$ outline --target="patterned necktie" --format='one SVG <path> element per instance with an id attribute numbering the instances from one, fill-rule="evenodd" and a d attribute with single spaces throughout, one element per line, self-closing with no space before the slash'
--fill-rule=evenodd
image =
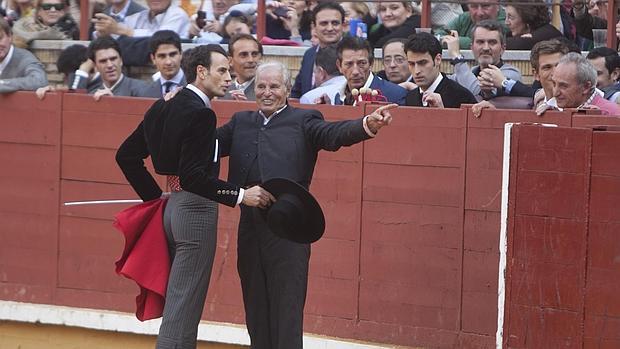
<path id="1" fill-rule="evenodd" d="M 164 87 L 165 93 L 171 92 L 170 91 L 173 87 L 175 84 L 175 83 L 171 81 L 167 81 L 164 83 Z"/>

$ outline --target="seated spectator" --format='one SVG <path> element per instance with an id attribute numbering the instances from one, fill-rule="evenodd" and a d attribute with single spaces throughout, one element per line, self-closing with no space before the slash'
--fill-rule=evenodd
<path id="1" fill-rule="evenodd" d="M 505 23 L 509 30 L 506 42 L 506 49 L 511 50 L 529 50 L 538 42 L 554 38 L 563 36 L 562 33 L 550 24 L 549 10 L 542 0 L 509 0 L 505 5 L 506 17 Z M 523 2 L 531 4 L 526 5 L 522 4 Z"/>
<path id="2" fill-rule="evenodd" d="M 167 93 L 179 87 L 183 87 L 187 84 L 184 73 L 181 68 L 181 59 L 182 55 L 181 40 L 177 33 L 169 30 L 155 32 L 150 40 L 150 45 L 151 59 L 157 70 L 161 76 L 147 86 L 141 95 L 156 98 L 161 98 Z"/>
<path id="3" fill-rule="evenodd" d="M 306 50 L 302 59 L 300 70 L 296 77 L 292 88 L 290 97 L 295 98 L 299 98 L 305 93 L 315 87 L 313 79 L 313 71 L 316 54 L 319 48 L 338 43 L 341 39 L 343 35 L 344 10 L 337 2 L 322 2 L 313 9 L 312 16 L 312 22 L 319 44 Z"/>
<path id="4" fill-rule="evenodd" d="M 458 83 L 447 78 L 447 76 L 440 71 L 441 66 L 442 52 L 441 44 L 434 36 L 428 33 L 419 33 L 412 36 L 406 43 L 405 48 L 408 64 L 415 83 L 418 87 L 408 92 L 406 99 L 406 105 L 410 106 L 442 108 L 459 108 L 463 103 L 473 104 L 477 102 L 472 93 Z"/>
<path id="5" fill-rule="evenodd" d="M 195 43 L 219 43 L 223 40 L 224 34 L 224 22 L 230 13 L 235 12 L 240 12 L 248 16 L 253 15 L 256 11 L 256 4 L 247 4 L 239 5 L 239 0 L 213 0 L 211 8 L 204 6 L 200 9 L 204 12 L 205 18 L 200 19 L 196 16 L 192 16 L 189 31 L 189 37 L 193 39 Z"/>
<path id="6" fill-rule="evenodd" d="M 267 36 L 273 39 L 288 39 L 299 42 L 308 41 L 311 39 L 311 20 L 312 12 L 309 5 L 303 0 L 293 0 L 280 3 L 285 6 L 275 7 L 271 6 L 267 8 L 266 26 L 267 32 Z M 288 10 L 285 14 L 275 10 L 277 8 L 285 8 Z"/>
<path id="7" fill-rule="evenodd" d="M 551 84 L 550 78 L 552 71 L 562 55 L 571 52 L 581 53 L 576 44 L 565 37 L 561 36 L 550 40 L 542 41 L 534 45 L 530 53 L 530 63 L 532 67 L 532 71 L 535 79 L 531 86 L 526 85 L 519 81 L 509 80 L 502 84 L 505 85 L 504 92 L 513 97 L 535 97 L 536 91 L 542 88 L 540 77 L 542 74 L 546 75 L 545 79 L 547 84 Z M 545 97 L 544 94 L 539 93 L 533 105 L 535 105 Z M 552 95 L 552 87 L 548 86 L 547 91 L 550 99 Z M 539 55 L 544 56 L 540 60 L 545 62 L 539 66 Z"/>
<path id="8" fill-rule="evenodd" d="M 368 37 L 372 47 L 382 47 L 384 43 L 393 38 L 408 38 L 411 34 L 415 33 L 415 28 L 419 28 L 421 19 L 419 15 L 413 13 L 411 2 L 406 1 L 402 2 L 381 2 L 377 3 L 377 12 L 380 19 L 381 23 L 374 26 L 369 32 Z"/>
<path id="9" fill-rule="evenodd" d="M 96 13 L 93 22 L 98 36 L 115 35 L 123 35 L 131 37 L 144 37 L 151 36 L 156 32 L 162 30 L 171 30 L 177 32 L 182 39 L 188 38 L 189 27 L 190 23 L 189 18 L 183 9 L 177 6 L 171 4 L 172 0 L 146 0 L 148 8 L 125 18 L 124 23 L 120 23 L 110 16 L 103 13 Z"/>
<path id="10" fill-rule="evenodd" d="M 589 109 L 596 109 L 601 110 L 604 115 L 620 115 L 620 106 L 603 98 L 597 91 L 595 87 L 597 78 L 595 69 L 589 61 L 581 55 L 573 52 L 571 52 L 561 58 L 556 67 L 552 77 L 554 85 L 554 97 L 558 109 L 568 108 Z"/>
<path id="11" fill-rule="evenodd" d="M 257 67 L 263 56 L 263 48 L 256 38 L 249 34 L 241 34 L 232 38 L 228 48 L 231 71 L 235 76 L 228 90 L 222 99 L 247 100 L 255 100 L 254 84 Z"/>
<path id="12" fill-rule="evenodd" d="M 505 11 L 498 5 L 496 0 L 467 0 L 468 11 L 463 13 L 453 21 L 447 25 L 445 30 L 439 30 L 435 32 L 441 36 L 448 35 L 453 35 L 454 30 L 458 34 L 459 40 L 459 45 L 460 49 L 469 49 L 472 45 L 474 26 L 481 21 L 486 20 L 497 21 L 504 24 L 505 18 Z"/>
<path id="13" fill-rule="evenodd" d="M 357 95 L 354 91 L 360 92 L 362 88 L 366 90 L 369 89 L 377 91 L 381 97 L 377 97 L 377 99 L 402 105 L 404 104 L 407 90 L 386 80 L 374 75 L 371 71 L 374 59 L 374 53 L 368 41 L 358 37 L 351 37 L 349 36 L 342 39 L 337 47 L 337 65 L 339 70 L 346 79 L 346 83 L 341 90 L 334 97 L 333 105 L 356 105 L 359 100 Z"/>
<path id="14" fill-rule="evenodd" d="M 317 87 L 305 93 L 300 99 L 300 104 L 331 104 L 335 99 L 335 94 L 341 91 L 346 82 L 346 78 L 342 76 L 336 64 L 337 58 L 337 51 L 335 46 L 330 45 L 320 49 L 317 53 L 315 61 L 314 74 Z"/>
<path id="15" fill-rule="evenodd" d="M 17 21 L 22 18 L 31 17 L 34 12 L 35 6 L 34 4 L 35 0 L 8 0 L 7 3 L 6 13 L 7 19 L 11 24 Z"/>
<path id="16" fill-rule="evenodd" d="M 590 50 L 593 46 L 593 29 L 606 29 L 607 27 L 606 11 L 601 11 L 601 6 L 607 7 L 606 3 L 602 4 L 597 0 L 574 0 L 572 4 L 572 9 L 576 31 L 577 41 L 581 49 L 586 50 Z"/>
<path id="17" fill-rule="evenodd" d="M 563 40 L 553 39 L 552 40 L 542 41 L 534 45 L 531 51 L 530 60 L 535 80 L 535 83 L 532 87 L 525 85 L 518 81 L 511 87 L 510 96 L 525 96 L 533 98 L 531 105 L 534 108 L 544 110 L 549 107 L 553 108 L 556 107 L 555 100 L 553 100 L 553 84 L 552 77 L 559 60 L 571 50 Z M 479 117 L 482 109 L 488 108 L 495 109 L 494 105 L 486 101 L 482 101 L 471 108 L 475 116 Z M 538 86 L 541 86 L 540 92 L 535 93 Z M 526 91 L 516 94 L 515 90 L 521 90 Z"/>
<path id="18" fill-rule="evenodd" d="M 442 30 L 453 21 L 457 19 L 463 12 L 463 8 L 460 3 L 433 2 L 431 2 L 431 26 L 433 31 Z"/>
<path id="19" fill-rule="evenodd" d="M 452 58 L 451 63 L 454 67 L 454 74 L 448 77 L 466 88 L 476 96 L 480 96 L 484 99 L 489 99 L 496 96 L 507 95 L 505 89 L 511 80 L 521 81 L 521 72 L 515 67 L 502 61 L 502 56 L 505 50 L 505 38 L 501 24 L 495 21 L 485 20 L 475 24 L 473 31 L 473 41 L 470 48 L 478 65 L 471 68 L 460 52 L 458 34 L 453 31 L 451 35 L 443 37 L 443 41 L 447 44 L 449 53 Z"/>
<path id="20" fill-rule="evenodd" d="M 620 77 L 620 57 L 616 51 L 607 47 L 599 47 L 589 51 L 587 58 L 597 71 L 597 82 L 596 87 L 604 92 L 604 98 L 613 102 L 620 103 L 620 85 L 618 81 Z"/>
<path id="21" fill-rule="evenodd" d="M 79 39 L 79 28 L 77 24 L 70 15 L 66 11 L 66 6 L 64 0 L 36 0 L 36 4 L 33 16 L 22 18 L 15 23 L 13 28 L 15 45 L 22 48 L 26 48 L 34 40 L 60 40 L 71 39 L 75 40 Z"/>
<path id="22" fill-rule="evenodd" d="M 100 74 L 100 80 L 88 88 L 88 93 L 93 94 L 96 101 L 105 95 L 112 96 L 129 96 L 146 97 L 143 92 L 146 90 L 147 84 L 143 81 L 130 78 L 124 75 L 122 71 L 123 62 L 121 56 L 121 50 L 116 40 L 108 36 L 104 36 L 96 39 L 91 42 L 88 48 L 88 57 L 94 64 L 95 70 Z M 88 76 L 84 76 L 79 71 L 75 73 L 83 78 L 78 82 L 78 88 L 87 89 Z"/>
<path id="23" fill-rule="evenodd" d="M 0 93 L 7 93 L 22 90 L 29 90 L 33 91 L 48 84 L 47 77 L 43 66 L 34 55 L 27 50 L 15 47 L 12 42 L 13 38 L 11 28 L 7 20 L 0 16 Z"/>
<path id="24" fill-rule="evenodd" d="M 103 13 L 113 18 L 116 22 L 121 23 L 125 23 L 125 18 L 145 10 L 147 9 L 134 0 L 111 0 L 105 8 L 104 7 Z"/>
<path id="25" fill-rule="evenodd" d="M 226 18 L 223 25 L 223 30 L 221 44 L 228 44 L 231 38 L 236 35 L 245 34 L 252 34 L 252 24 L 250 18 L 242 13 L 237 11 L 233 11 Z"/>
<path id="26" fill-rule="evenodd" d="M 41 99 L 43 99 L 46 93 L 50 91 L 64 91 L 75 88 L 72 83 L 77 83 L 78 79 L 75 79 L 75 73 L 81 66 L 84 62 L 88 60 L 87 53 L 87 47 L 80 44 L 73 44 L 62 50 L 56 62 L 56 66 L 59 73 L 63 74 L 63 85 L 47 85 L 36 90 L 37 96 Z"/>
<path id="27" fill-rule="evenodd" d="M 353 2 L 344 2 L 340 3 L 345 12 L 345 20 L 343 30 L 346 32 L 350 32 L 349 24 L 352 19 L 356 19 L 360 20 L 366 24 L 367 28 L 371 28 L 375 24 L 377 23 L 377 19 L 372 15 L 367 3 L 359 1 Z"/>
<path id="28" fill-rule="evenodd" d="M 382 51 L 383 56 L 382 61 L 384 70 L 378 72 L 377 76 L 396 84 L 400 84 L 404 82 L 412 82 L 412 76 L 410 72 L 405 51 L 405 44 L 408 39 L 400 38 L 394 38 L 387 41 L 384 45 Z"/>

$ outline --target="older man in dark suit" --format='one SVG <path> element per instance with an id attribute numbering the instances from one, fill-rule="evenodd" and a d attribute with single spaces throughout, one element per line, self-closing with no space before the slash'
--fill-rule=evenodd
<path id="1" fill-rule="evenodd" d="M 418 87 L 408 92 L 406 99 L 406 105 L 411 106 L 424 106 L 442 108 L 460 108 L 461 104 L 475 104 L 477 101 L 471 92 L 456 82 L 450 79 L 440 71 L 442 52 L 441 44 L 434 36 L 428 33 L 419 33 L 412 36 L 405 45 L 405 49 L 409 67 L 413 80 Z"/>
<path id="2" fill-rule="evenodd" d="M 2 17 L 0 17 L 0 93 L 7 93 L 22 90 L 35 90 L 48 84 L 46 74 L 42 65 L 33 54 L 26 50 L 15 47 L 12 43 L 12 32 L 9 23 Z"/>
<path id="3" fill-rule="evenodd" d="M 204 45 L 193 49 L 186 60 L 186 69 L 190 83 L 170 100 L 159 99 L 146 113 L 144 120 L 119 148 L 116 159 L 128 181 L 144 201 L 158 199 L 163 191 L 145 167 L 143 159 L 150 155 L 156 172 L 161 175 L 166 175 L 172 192 L 169 197 L 163 215 L 163 221 L 172 263 L 169 276 L 162 322 L 157 340 L 156 349 L 195 348 L 198 325 L 202 314 L 216 247 L 218 202 L 232 207 L 242 202 L 247 207 L 253 206 L 267 207 L 273 199 L 269 193 L 257 186 L 244 190 L 238 185 L 218 180 L 219 170 L 218 143 L 216 136 L 216 115 L 210 107 L 210 99 L 223 96 L 231 80 L 226 52 L 219 45 Z"/>
<path id="4" fill-rule="evenodd" d="M 290 76 L 287 68 L 281 62 L 271 62 L 258 66 L 256 75 L 255 90 L 258 110 L 235 113 L 230 121 L 218 129 L 218 137 L 222 156 L 230 156 L 229 181 L 242 187 L 259 184 L 273 178 L 286 178 L 309 188 L 319 150 L 337 151 L 341 146 L 348 146 L 374 137 L 379 129 L 391 121 L 389 110 L 398 105 L 392 104 L 381 107 L 371 114 L 359 119 L 336 122 L 326 122 L 317 110 L 297 109 L 287 104 L 290 87 Z M 247 325 L 253 349 L 302 349 L 303 311 L 306 295 L 310 245 L 297 243 L 276 236 L 268 227 L 257 209 L 241 205 L 241 213 L 238 235 L 238 270 L 241 280 Z"/>

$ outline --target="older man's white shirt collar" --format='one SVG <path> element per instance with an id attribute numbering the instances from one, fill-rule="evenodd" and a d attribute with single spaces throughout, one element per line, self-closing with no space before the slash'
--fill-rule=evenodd
<path id="1" fill-rule="evenodd" d="M 288 105 L 289 104 L 285 104 L 284 106 L 277 110 L 268 117 L 266 116 L 262 110 L 259 110 L 259 114 L 264 117 L 263 124 L 263 125 L 267 125 L 272 118 L 276 116 L 284 110 Z"/>
<path id="2" fill-rule="evenodd" d="M 210 102 L 210 101 L 207 95 L 199 89 L 199 88 L 192 84 L 189 84 L 185 87 L 197 94 L 203 101 L 205 105 L 206 106 L 210 108 L 211 107 Z"/>
<path id="3" fill-rule="evenodd" d="M 14 45 L 11 45 L 9 49 L 8 53 L 2 62 L 0 62 L 0 73 L 1 75 L 3 71 L 6 67 L 10 61 L 13 55 L 14 51 Z"/>

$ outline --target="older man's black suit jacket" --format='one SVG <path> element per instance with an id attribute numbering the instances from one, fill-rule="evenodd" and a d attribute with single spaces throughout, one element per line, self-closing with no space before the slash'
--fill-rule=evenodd
<path id="1" fill-rule="evenodd" d="M 319 111 L 287 106 L 283 111 L 272 118 L 267 125 L 263 125 L 264 117 L 257 111 L 245 111 L 235 113 L 230 121 L 218 129 L 221 156 L 230 156 L 229 165 L 229 181 L 240 186 L 255 184 L 247 182 L 249 169 L 257 158 L 262 182 L 277 177 L 293 180 L 307 188 L 310 184 L 319 150 L 337 151 L 341 146 L 348 146 L 370 138 L 364 129 L 362 119 L 333 122 L 326 122 Z"/>
<path id="2" fill-rule="evenodd" d="M 201 98 L 191 90 L 184 88 L 174 98 L 167 102 L 160 98 L 146 113 L 144 120 L 119 148 L 116 159 L 127 179 L 139 196 L 145 201 L 160 197 L 162 191 L 151 175 L 144 166 L 144 159 L 150 155 L 156 172 L 163 175 L 177 175 L 180 179 L 180 184 L 183 189 L 232 207 L 236 205 L 239 187 L 218 179 L 219 171 L 219 157 L 215 155 L 216 143 L 216 116 L 212 109 L 205 106 Z"/>

